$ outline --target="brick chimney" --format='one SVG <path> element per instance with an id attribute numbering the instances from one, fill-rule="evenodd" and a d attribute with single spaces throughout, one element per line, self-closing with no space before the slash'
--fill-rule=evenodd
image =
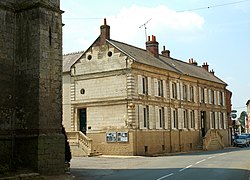
<path id="1" fill-rule="evenodd" d="M 146 43 L 146 50 L 152 53 L 155 57 L 159 57 L 158 46 L 159 43 L 156 41 L 156 38 L 153 34 L 152 36 L 152 40 L 150 40 L 150 36 L 148 36 L 148 41 Z"/>
<path id="2" fill-rule="evenodd" d="M 196 66 L 199 64 L 192 58 L 190 59 L 189 60 L 189 64 L 192 64 Z"/>
<path id="3" fill-rule="evenodd" d="M 215 75 L 215 73 L 213 69 L 209 71 L 211 72 L 210 73 L 213 75 Z"/>
<path id="4" fill-rule="evenodd" d="M 111 26 L 107 25 L 106 18 L 104 20 L 104 25 L 101 25 L 100 28 L 100 44 L 104 44 L 106 40 L 106 39 L 110 39 L 110 27 Z"/>
<path id="5" fill-rule="evenodd" d="M 164 45 L 163 47 L 163 51 L 161 52 L 164 57 L 170 57 L 170 50 L 166 50 Z"/>
<path id="6" fill-rule="evenodd" d="M 208 66 L 207 62 L 204 62 L 202 66 L 206 71 L 209 71 L 209 64 Z"/>

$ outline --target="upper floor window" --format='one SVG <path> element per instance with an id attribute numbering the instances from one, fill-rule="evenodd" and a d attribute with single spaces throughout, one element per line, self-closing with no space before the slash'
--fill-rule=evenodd
<path id="1" fill-rule="evenodd" d="M 149 107 L 147 106 L 146 105 L 143 109 L 143 127 L 146 128 L 148 127 L 149 119 Z"/>
<path id="2" fill-rule="evenodd" d="M 192 86 L 190 86 L 190 101 L 192 101 L 193 103 L 194 99 L 194 87 Z"/>
<path id="3" fill-rule="evenodd" d="M 162 80 L 158 80 L 158 84 L 157 82 L 158 86 L 158 96 L 164 97 L 163 96 L 163 81 Z"/>
<path id="4" fill-rule="evenodd" d="M 200 97 L 201 95 L 200 99 L 201 101 L 199 102 L 204 103 L 205 103 L 205 89 L 204 88 L 200 88 Z"/>
<path id="5" fill-rule="evenodd" d="M 187 111 L 185 109 L 183 112 L 183 127 L 186 128 L 187 128 L 188 120 L 187 115 Z"/>
<path id="6" fill-rule="evenodd" d="M 159 108 L 159 127 L 162 128 L 163 126 L 163 122 L 164 112 L 164 108 Z"/>
<path id="7" fill-rule="evenodd" d="M 215 99 L 214 101 L 215 95 L 214 97 L 214 92 L 215 91 L 211 90 L 211 104 L 215 104 Z"/>
<path id="8" fill-rule="evenodd" d="M 172 85 L 172 98 L 176 99 L 177 97 L 177 84 L 173 82 Z"/>
<path id="9" fill-rule="evenodd" d="M 223 92 L 220 92 L 219 95 L 220 101 L 220 105 L 224 105 L 224 101 L 223 103 L 224 99 L 223 94 L 224 96 Z"/>
<path id="10" fill-rule="evenodd" d="M 147 95 L 148 93 L 148 81 L 147 77 L 142 77 L 142 93 Z"/>
<path id="11" fill-rule="evenodd" d="M 187 85 L 183 85 L 183 100 L 187 100 Z"/>

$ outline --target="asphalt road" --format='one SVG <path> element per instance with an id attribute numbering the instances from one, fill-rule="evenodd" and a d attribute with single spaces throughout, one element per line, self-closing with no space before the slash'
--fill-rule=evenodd
<path id="1" fill-rule="evenodd" d="M 71 174 L 78 180 L 118 180 L 166 180 L 201 180 L 249 180 L 250 164 L 250 148 L 232 148 L 219 151 L 200 152 L 170 156 L 148 157 L 135 156 L 124 157 L 114 156 L 84 157 L 73 158 L 71 162 Z"/>

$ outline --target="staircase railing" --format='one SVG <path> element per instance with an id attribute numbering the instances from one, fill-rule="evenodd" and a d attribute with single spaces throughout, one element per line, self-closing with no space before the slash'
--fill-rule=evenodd
<path id="1" fill-rule="evenodd" d="M 88 155 L 90 155 L 92 151 L 92 140 L 80 131 L 67 131 L 66 134 L 67 132 L 67 137 L 70 145 L 74 145 L 79 147 Z"/>
<path id="2" fill-rule="evenodd" d="M 219 131 L 215 129 L 209 129 L 206 134 L 204 138 L 203 139 L 203 148 L 204 150 L 208 150 L 210 144 L 213 139 L 216 139 L 222 148 L 224 148 L 223 140 L 222 142 L 223 137 Z"/>

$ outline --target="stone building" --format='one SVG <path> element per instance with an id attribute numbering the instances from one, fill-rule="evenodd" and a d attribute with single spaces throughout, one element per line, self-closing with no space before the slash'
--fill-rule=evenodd
<path id="1" fill-rule="evenodd" d="M 250 100 L 248 100 L 246 104 L 247 108 L 247 114 L 248 116 L 247 117 L 246 130 L 247 133 L 250 133 Z"/>
<path id="2" fill-rule="evenodd" d="M 229 145 L 227 108 L 226 93 L 227 84 L 216 76 L 213 70 L 209 72 L 209 66 L 206 62 L 200 67 L 194 59 L 185 62 L 172 58 L 169 51 L 164 48 L 160 55 L 159 47 L 155 36 L 149 37 L 146 43 L 146 50 L 121 42 L 110 39 L 110 26 L 105 23 L 100 28 L 100 35 L 86 51 L 64 56 L 63 93 L 63 123 L 66 128 L 72 151 L 74 156 L 93 155 L 97 153 L 117 155 L 146 155 L 185 151 L 192 151 L 198 149 L 210 150 L 223 148 Z"/>
<path id="3" fill-rule="evenodd" d="M 0 168 L 5 168 L 10 167 L 16 169 L 23 168 L 46 175 L 64 174 L 64 153 L 65 139 L 62 133 L 62 39 L 62 22 L 60 6 L 60 0 L 0 0 L 0 7 L 0 93 Z"/>

